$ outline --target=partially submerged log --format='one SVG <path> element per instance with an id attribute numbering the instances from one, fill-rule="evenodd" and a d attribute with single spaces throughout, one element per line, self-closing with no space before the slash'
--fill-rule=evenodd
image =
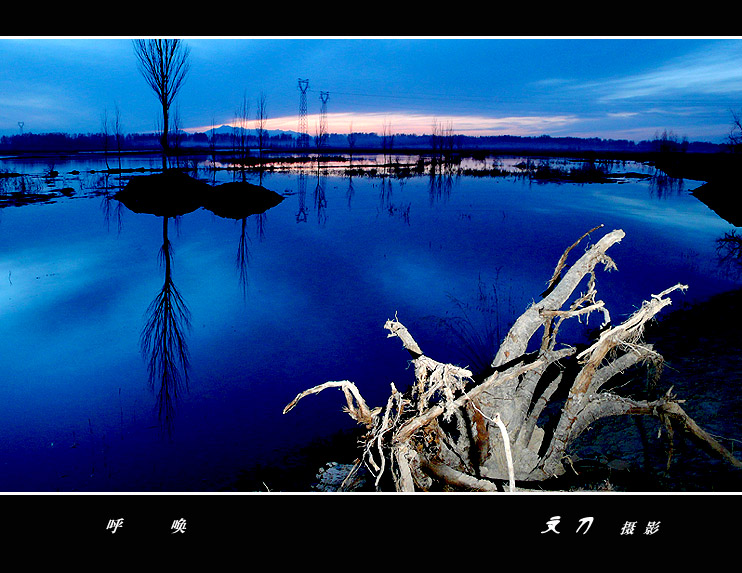
<path id="1" fill-rule="evenodd" d="M 352 381 L 328 382 L 303 391 L 283 410 L 286 414 L 304 397 L 333 387 L 341 389 L 346 397 L 348 415 L 367 428 L 362 461 L 375 477 L 377 488 L 383 477 L 390 476 L 397 491 L 427 490 L 444 485 L 466 490 L 495 491 L 505 483 L 514 491 L 517 482 L 539 482 L 564 473 L 570 445 L 592 423 L 604 417 L 622 415 L 648 415 L 657 417 L 669 429 L 687 433 L 708 450 L 740 468 L 742 464 L 686 414 L 670 391 L 657 400 L 636 400 L 606 389 L 609 381 L 628 370 L 650 366 L 653 373 L 661 371 L 662 357 L 641 339 L 645 325 L 671 303 L 670 294 L 688 288 L 680 283 L 652 297 L 624 322 L 615 326 L 603 301 L 597 299 L 596 270 L 601 264 L 607 271 L 616 267 L 606 251 L 624 237 L 623 230 L 612 230 L 591 246 L 567 269 L 568 253 L 597 228 L 588 232 L 565 251 L 541 300 L 532 304 L 515 322 L 495 354 L 489 372 L 476 379 L 468 369 L 438 362 L 426 355 L 407 329 L 395 318 L 384 325 L 390 337 L 398 337 L 411 357 L 416 379 L 409 391 L 401 394 L 393 384 L 386 407 L 369 408 Z M 593 313 L 599 313 L 604 321 L 594 342 L 579 352 L 575 346 L 557 345 L 557 335 L 565 320 L 582 319 Z M 567 397 L 553 424 L 543 424 L 542 415 L 561 384 L 569 388 Z M 575 295 L 576 290 L 587 279 L 585 290 Z"/>

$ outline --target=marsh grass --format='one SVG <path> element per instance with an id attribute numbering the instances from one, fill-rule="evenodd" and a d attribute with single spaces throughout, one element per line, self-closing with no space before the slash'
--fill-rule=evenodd
<path id="1" fill-rule="evenodd" d="M 469 300 L 463 300 L 448 294 L 449 298 L 454 308 L 453 315 L 438 319 L 438 324 L 452 340 L 468 367 L 475 375 L 487 371 L 505 332 L 515 322 L 512 313 L 512 297 L 507 295 L 508 310 L 504 313 L 500 290 L 500 267 L 496 271 L 495 281 L 489 285 L 482 279 L 481 274 L 478 276 L 476 294 Z"/>

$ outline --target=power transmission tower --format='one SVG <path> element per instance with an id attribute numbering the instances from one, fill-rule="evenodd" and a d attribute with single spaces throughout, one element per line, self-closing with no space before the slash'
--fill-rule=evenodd
<path id="1" fill-rule="evenodd" d="M 320 94 L 321 105 L 320 120 L 319 147 L 323 147 L 326 140 L 328 136 L 327 129 L 327 102 L 329 99 L 329 92 L 322 91 Z"/>
<path id="2" fill-rule="evenodd" d="M 302 149 L 306 149 L 308 145 L 307 106 L 306 95 L 309 79 L 298 79 L 298 86 L 300 93 L 299 133 L 299 147 Z"/>

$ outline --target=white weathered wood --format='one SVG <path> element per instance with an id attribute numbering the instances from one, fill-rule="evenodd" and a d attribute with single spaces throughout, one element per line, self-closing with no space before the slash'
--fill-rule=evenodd
<path id="1" fill-rule="evenodd" d="M 382 477 L 390 471 L 397 491 L 428 490 L 436 480 L 454 487 L 482 491 L 500 491 L 494 480 L 507 482 L 514 492 L 516 480 L 537 481 L 565 472 L 562 462 L 570 445 L 594 420 L 615 415 L 654 415 L 670 429 L 676 425 L 699 441 L 705 448 L 741 468 L 742 463 L 707 434 L 682 409 L 670 393 L 655 402 L 637 401 L 603 390 L 604 385 L 615 376 L 644 362 L 661 364 L 662 357 L 641 339 L 645 324 L 672 302 L 668 295 L 687 286 L 676 285 L 644 302 L 639 310 L 619 325 L 611 326 L 610 315 L 603 301 L 597 300 L 596 267 L 601 264 L 608 270 L 616 268 L 606 251 L 624 238 L 623 230 L 612 230 L 591 246 L 567 269 L 567 255 L 597 227 L 581 237 L 561 256 L 542 300 L 531 305 L 515 322 L 492 360 L 492 373 L 475 383 L 471 371 L 451 364 L 440 363 L 425 355 L 410 332 L 396 317 L 383 325 L 391 337 L 398 337 L 412 357 L 416 381 L 404 396 L 393 387 L 385 408 L 369 408 L 351 381 L 328 382 L 302 392 L 283 410 L 287 413 L 304 397 L 335 386 L 345 393 L 348 414 L 368 429 L 362 456 L 379 487 Z M 556 350 L 558 329 L 565 320 L 581 319 L 594 311 L 603 314 L 604 324 L 596 341 L 578 355 L 571 345 Z M 554 433 L 549 438 L 537 422 L 560 382 L 571 384 Z M 544 330 L 539 350 L 526 354 L 531 338 L 542 326 Z M 587 287 L 567 308 L 563 307 L 587 276 Z M 575 368 L 574 380 L 564 380 L 564 363 L 569 360 Z M 552 380 L 542 378 L 558 368 Z M 534 395 L 543 379 L 541 395 Z M 499 431 L 489 431 L 490 421 Z"/>

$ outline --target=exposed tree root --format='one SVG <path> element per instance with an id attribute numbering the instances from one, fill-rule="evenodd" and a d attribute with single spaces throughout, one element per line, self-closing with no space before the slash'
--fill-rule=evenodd
<path id="1" fill-rule="evenodd" d="M 596 267 L 602 264 L 605 270 L 616 269 L 606 251 L 624 237 L 624 231 L 614 229 L 590 247 L 567 269 L 567 255 L 600 226 L 582 236 L 563 253 L 543 295 L 518 318 L 498 348 L 487 374 L 475 381 L 470 370 L 428 358 L 408 330 L 395 318 L 384 325 L 389 337 L 398 337 L 410 355 L 415 372 L 415 383 L 403 395 L 392 385 L 386 407 L 369 408 L 352 381 L 328 382 L 302 392 L 283 410 L 286 414 L 304 397 L 335 386 L 345 393 L 348 415 L 367 428 L 362 459 L 380 488 L 382 477 L 390 475 L 397 491 L 428 490 L 443 487 L 479 491 L 514 491 L 518 482 L 538 482 L 564 473 L 569 445 L 594 421 L 612 415 L 653 415 L 662 421 L 671 437 L 674 429 L 688 434 L 706 450 L 741 468 L 742 463 L 693 421 L 670 392 L 654 402 L 631 399 L 605 389 L 608 382 L 620 374 L 649 365 L 651 372 L 661 372 L 662 357 L 641 339 L 646 324 L 671 302 L 669 294 L 688 288 L 680 283 L 652 297 L 624 322 L 614 326 L 604 302 L 597 299 Z M 579 353 L 574 346 L 557 345 L 557 334 L 566 319 L 586 320 L 593 311 L 603 316 L 603 323 L 595 341 Z M 561 384 L 568 388 L 567 396 L 555 420 L 544 423 L 544 412 Z M 585 278 L 585 291 L 574 294 Z M 533 337 L 541 329 L 540 341 Z"/>

